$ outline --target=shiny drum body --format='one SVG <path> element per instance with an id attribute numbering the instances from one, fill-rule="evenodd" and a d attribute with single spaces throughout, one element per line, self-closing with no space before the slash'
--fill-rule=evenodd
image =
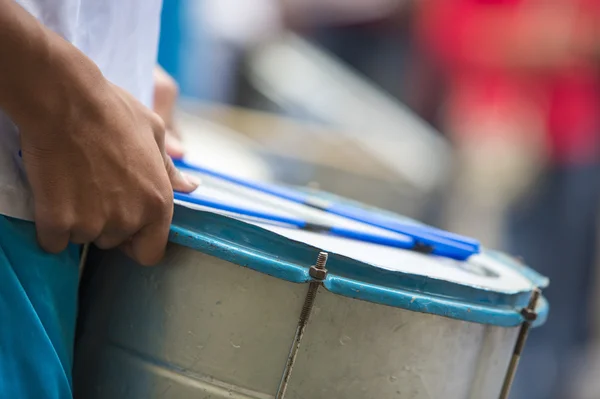
<path id="1" fill-rule="evenodd" d="M 255 399 L 275 398 L 290 360 L 290 349 L 299 342 L 299 350 L 289 377 L 285 398 L 302 399 L 497 399 L 523 319 L 520 310 L 526 306 L 534 288 L 546 286 L 547 280 L 507 256 L 487 251 L 464 262 L 325 236 L 311 232 L 289 231 L 279 226 L 269 227 L 186 206 L 177 206 L 167 255 L 158 267 L 142 268 L 117 252 L 92 252 L 82 283 L 82 301 L 74 373 L 75 396 L 88 399 L 150 398 Z M 300 317 L 312 279 L 309 272 L 320 251 L 328 251 L 327 276 L 318 288 L 310 319 L 300 341 L 295 340 Z M 537 324 L 543 323 L 548 309 L 543 297 L 537 308 Z"/>

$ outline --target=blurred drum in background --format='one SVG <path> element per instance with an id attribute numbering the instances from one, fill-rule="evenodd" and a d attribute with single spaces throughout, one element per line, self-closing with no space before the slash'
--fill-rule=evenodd
<path id="1" fill-rule="evenodd" d="M 542 296 L 533 308 L 530 300 L 548 280 L 507 256 L 487 250 L 463 260 L 317 232 L 314 227 L 326 225 L 384 238 L 389 242 L 410 242 L 410 237 L 342 217 L 203 173 L 200 188 L 177 205 L 167 255 L 158 267 L 142 268 L 117 251 L 92 251 L 83 279 L 74 375 L 74 396 L 89 399 L 151 398 L 258 399 L 347 399 L 418 398 L 475 399 L 499 397 L 511 360 L 524 322 L 535 320 L 534 324 L 543 324 L 549 308 Z M 400 216 L 368 210 L 378 218 L 419 230 L 426 227 Z M 284 222 L 296 218 L 306 220 L 311 229 L 292 227 Z M 318 195 L 322 201 L 357 206 L 325 193 Z M 203 205 L 202 201 L 225 205 L 220 210 Z M 256 215 L 269 213 L 275 215 L 270 222 Z M 252 209 L 254 213 L 242 214 L 234 209 Z M 429 251 L 436 252 L 435 239 Z"/>
<path id="2" fill-rule="evenodd" d="M 431 221 L 428 213 L 439 198 L 439 187 L 424 191 L 416 188 L 396 170 L 383 162 L 377 154 L 353 139 L 345 128 L 264 112 L 236 107 L 204 103 L 188 99 L 181 101 L 177 119 L 191 161 L 234 175 L 259 181 L 274 182 L 293 186 L 321 188 L 335 194 L 422 220 Z"/>
<path id="3" fill-rule="evenodd" d="M 235 159 L 228 166 L 226 153 L 219 157 L 220 152 L 212 150 L 212 145 L 226 144 L 229 150 L 242 151 L 253 158 L 248 165 L 249 170 L 258 173 L 257 178 L 299 186 L 316 185 L 336 194 L 434 223 L 438 222 L 436 213 L 451 170 L 453 159 L 452 150 L 443 137 L 406 107 L 326 51 L 287 31 L 279 26 L 282 35 L 263 35 L 251 41 L 253 45 L 235 46 L 235 50 L 220 42 L 209 45 L 186 46 L 180 54 L 192 75 L 180 79 L 182 94 L 188 98 L 181 103 L 180 118 L 190 134 L 184 134 L 195 160 L 204 164 L 216 161 L 231 173 L 244 173 L 246 163 Z M 234 107 L 208 104 L 214 97 L 198 95 L 192 88 L 191 78 L 210 86 L 216 80 L 227 80 L 227 85 L 238 94 L 231 101 L 244 107 L 269 111 L 265 113 Z M 232 51 L 237 54 L 223 64 L 236 63 L 234 74 L 227 65 L 216 66 L 214 58 L 220 58 L 219 45 L 225 53 Z M 188 19 L 201 18 L 198 9 L 202 5 L 187 5 Z M 210 61 L 197 51 L 210 49 Z M 196 65 L 198 59 L 206 59 L 201 69 Z M 223 140 L 218 133 L 210 133 L 211 128 L 216 132 L 227 132 Z M 256 168 L 258 163 L 268 165 L 269 172 L 260 165 L 260 172 Z M 212 2 L 219 10 L 227 5 Z M 234 28 L 242 31 L 239 24 L 231 23 Z M 269 24 L 265 23 L 257 30 L 262 31 Z M 215 73 L 197 73 L 208 69 Z M 211 76 L 211 82 L 204 82 L 206 76 Z M 253 35 L 241 34 L 244 40 Z M 208 103 L 198 102 L 201 97 Z M 250 13 L 258 12 L 254 6 Z"/>
<path id="4" fill-rule="evenodd" d="M 291 33 L 287 33 L 269 42 L 264 43 L 249 54 L 246 75 L 253 88 L 282 112 L 310 120 L 319 121 L 339 129 L 344 138 L 353 142 L 396 174 L 400 183 L 408 186 L 420 193 L 431 193 L 443 186 L 448 178 L 453 157 L 450 145 L 439 133 L 404 105 L 341 62 L 326 51 Z"/>
<path id="5" fill-rule="evenodd" d="M 269 166 L 258 153 L 260 148 L 255 142 L 236 131 L 217 121 L 212 121 L 208 118 L 203 118 L 190 112 L 180 110 L 177 114 L 176 118 L 179 131 L 186 144 L 188 159 L 196 164 L 207 166 L 228 174 L 243 178 L 268 182 L 273 181 L 273 174 Z"/>

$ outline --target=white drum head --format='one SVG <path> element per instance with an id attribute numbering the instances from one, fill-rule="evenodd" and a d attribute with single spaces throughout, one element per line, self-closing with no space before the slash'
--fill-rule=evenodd
<path id="1" fill-rule="evenodd" d="M 302 242 L 325 251 L 351 258 L 376 267 L 401 273 L 407 273 L 503 293 L 514 293 L 532 290 L 533 283 L 518 271 L 499 260 L 484 253 L 472 256 L 466 261 L 462 261 L 381 245 L 269 223 L 193 204 L 177 201 L 182 205 L 190 208 L 222 214 L 251 223 L 292 240 Z M 288 217 L 301 218 L 310 222 L 327 224 L 394 237 L 401 236 L 392 232 L 325 212 L 234 184 L 203 174 L 197 174 L 203 182 L 193 195 L 229 204 Z"/>

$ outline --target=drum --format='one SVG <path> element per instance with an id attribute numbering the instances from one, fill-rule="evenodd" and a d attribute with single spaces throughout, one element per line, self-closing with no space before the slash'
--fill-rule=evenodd
<path id="1" fill-rule="evenodd" d="M 230 208 L 217 210 L 181 200 L 176 207 L 167 254 L 159 266 L 148 268 L 139 266 L 117 251 L 92 251 L 82 281 L 81 307 L 76 346 L 74 374 L 74 396 L 89 399 L 149 398 L 198 399 L 283 399 L 486 399 L 498 398 L 507 375 L 511 375 L 515 357 L 522 348 L 524 326 L 543 324 L 549 309 L 543 296 L 535 303 L 532 299 L 549 281 L 507 255 L 487 250 L 462 260 L 271 223 L 255 217 L 242 217 Z M 394 238 L 393 233 L 245 187 L 203 173 L 203 183 L 194 195 L 261 211 L 269 211 L 283 218 L 290 215 Z M 419 227 L 419 223 L 381 211 L 380 218 Z M 344 200 L 323 194 L 323 200 L 340 202 Z"/>

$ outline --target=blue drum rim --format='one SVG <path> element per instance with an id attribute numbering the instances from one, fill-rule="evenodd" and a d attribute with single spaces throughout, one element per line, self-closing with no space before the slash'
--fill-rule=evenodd
<path id="1" fill-rule="evenodd" d="M 524 320 L 520 312 L 527 304 L 534 286 L 544 288 L 547 284 L 547 279 L 509 257 L 500 253 L 485 251 L 490 255 L 517 270 L 532 282 L 531 291 L 502 293 L 412 274 L 378 269 L 359 261 L 331 253 L 327 264 L 329 272 L 323 284 L 326 289 L 335 294 L 418 312 L 432 314 L 475 323 L 505 327 L 519 326 Z M 172 243 L 188 247 L 235 264 L 293 283 L 306 283 L 310 281 L 309 270 L 320 250 L 307 244 L 294 241 L 252 224 L 209 212 L 199 211 L 176 205 L 170 237 Z M 538 304 L 538 317 L 533 326 L 543 325 L 550 310 L 547 301 L 543 298 Z"/>

